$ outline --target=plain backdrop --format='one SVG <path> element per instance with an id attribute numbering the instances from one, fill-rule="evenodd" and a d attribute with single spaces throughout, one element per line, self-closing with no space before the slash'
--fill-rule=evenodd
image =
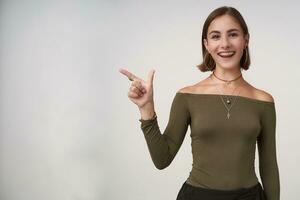
<path id="1" fill-rule="evenodd" d="M 277 114 L 277 153 L 281 185 L 281 199 L 298 200 L 300 195 L 297 185 L 299 180 L 300 149 L 299 145 L 300 71 L 298 62 L 300 50 L 299 2 L 293 1 L 203 1 L 199 0 L 173 1 L 91 0 L 57 1 L 29 0 L 25 1 L 9 0 L 0 2 L 0 182 L 0 200 L 113 200 L 128 199 L 132 200 L 175 199 L 181 186 L 188 176 L 192 166 L 191 142 L 188 129 L 184 142 L 170 166 L 163 170 L 156 169 L 152 161 L 138 120 L 140 116 L 137 106 L 128 99 L 127 94 L 131 82 L 117 70 L 123 67 L 145 80 L 150 70 L 155 68 L 154 85 L 154 95 L 155 107 L 161 132 L 165 129 L 169 116 L 171 102 L 176 92 L 182 87 L 194 84 L 207 77 L 209 73 L 202 73 L 196 67 L 202 60 L 201 42 L 202 26 L 208 14 L 216 8 L 224 5 L 236 7 L 243 16 L 249 28 L 251 65 L 248 71 L 243 72 L 244 78 L 253 85 L 270 93 L 274 97 Z M 258 168 L 257 158 L 255 163 Z"/>

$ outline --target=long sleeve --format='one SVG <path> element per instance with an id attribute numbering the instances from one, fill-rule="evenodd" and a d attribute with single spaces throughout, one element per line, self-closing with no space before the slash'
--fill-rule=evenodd
<path id="1" fill-rule="evenodd" d="M 267 200 L 280 200 L 280 184 L 276 153 L 276 111 L 274 103 L 266 103 L 264 106 L 264 110 L 262 116 L 262 128 L 259 136 L 257 142 L 258 146 L 259 158 L 259 169 L 262 182 L 266 199 Z"/>
<path id="2" fill-rule="evenodd" d="M 190 122 L 190 116 L 187 103 L 185 96 L 180 93 L 176 93 L 175 97 L 173 99 L 170 111 L 169 119 L 166 127 L 162 135 L 157 120 L 157 116 L 153 119 L 146 120 L 138 119 L 141 123 L 141 128 L 144 134 L 151 157 L 154 164 L 158 169 L 163 169 L 170 165 L 172 161 L 177 153 L 183 141 L 187 131 L 188 126 Z"/>

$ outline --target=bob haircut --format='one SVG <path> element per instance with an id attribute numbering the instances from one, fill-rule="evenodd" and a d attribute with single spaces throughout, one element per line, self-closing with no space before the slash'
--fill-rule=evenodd
<path id="1" fill-rule="evenodd" d="M 203 26 L 202 35 L 202 52 L 203 62 L 197 66 L 202 72 L 211 71 L 215 70 L 215 62 L 212 57 L 206 49 L 204 45 L 204 39 L 207 39 L 207 36 L 208 28 L 210 24 L 215 18 L 226 14 L 231 16 L 236 19 L 243 31 L 244 35 L 244 36 L 248 34 L 250 37 L 247 26 L 242 16 L 238 10 L 232 7 L 224 6 L 216 9 L 210 13 L 205 22 Z M 240 68 L 245 70 L 249 70 L 248 69 L 250 65 L 250 61 L 249 48 L 248 50 L 249 43 L 244 50 L 244 51 L 240 61 Z"/>

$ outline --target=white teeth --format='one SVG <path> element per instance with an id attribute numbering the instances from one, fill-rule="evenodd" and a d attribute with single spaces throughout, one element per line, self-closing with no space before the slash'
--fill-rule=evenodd
<path id="1" fill-rule="evenodd" d="M 218 55 L 223 56 L 231 56 L 235 54 L 235 52 L 221 52 L 223 53 L 219 53 Z"/>

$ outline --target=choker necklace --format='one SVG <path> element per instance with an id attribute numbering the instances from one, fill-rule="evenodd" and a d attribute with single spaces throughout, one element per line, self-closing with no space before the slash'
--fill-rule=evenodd
<path id="1" fill-rule="evenodd" d="M 240 92 L 240 90 L 237 95 L 233 96 L 235 97 L 233 102 L 231 105 L 231 102 L 228 95 L 227 97 L 226 95 L 226 104 L 224 101 L 223 97 L 220 95 L 220 97 L 227 111 L 227 119 L 231 118 L 230 117 L 230 111 L 233 106 L 235 103 Z M 233 80 L 231 80 L 225 83 L 229 84 L 232 81 L 236 80 L 242 76 L 240 75 L 239 77 Z M 217 86 L 216 86 L 219 92 L 220 93 L 223 95 L 224 95 Z M 240 88 L 240 85 L 238 86 L 234 89 L 232 94 L 234 94 L 234 92 L 239 86 Z M 209 77 L 212 79 L 212 76 Z M 222 80 L 225 81 L 227 80 Z"/>
<path id="2" fill-rule="evenodd" d="M 228 85 L 232 82 L 238 79 L 242 76 L 242 73 L 236 78 L 232 80 L 225 80 L 220 78 L 215 75 L 214 70 L 212 74 L 218 79 L 222 81 L 226 82 L 227 86 Z"/>

